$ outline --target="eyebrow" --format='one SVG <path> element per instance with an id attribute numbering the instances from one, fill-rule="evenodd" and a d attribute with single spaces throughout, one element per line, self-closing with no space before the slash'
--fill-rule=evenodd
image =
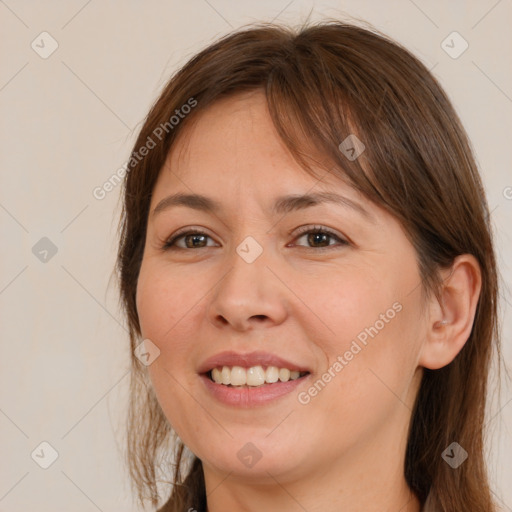
<path id="1" fill-rule="evenodd" d="M 351 208 L 359 213 L 371 223 L 376 223 L 375 217 L 360 204 L 348 198 L 333 192 L 316 192 L 318 193 L 290 195 L 282 196 L 277 198 L 272 208 L 273 215 L 285 214 L 295 211 L 326 203 L 331 203 Z M 153 219 L 158 214 L 173 207 L 183 206 L 200 211 L 214 213 L 219 213 L 222 209 L 222 205 L 217 201 L 209 197 L 203 195 L 197 194 L 176 193 L 162 199 L 154 209 L 151 215 Z"/>

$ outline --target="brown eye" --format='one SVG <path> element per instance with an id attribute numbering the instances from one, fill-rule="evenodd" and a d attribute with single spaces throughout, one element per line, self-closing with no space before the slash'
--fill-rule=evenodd
<path id="1" fill-rule="evenodd" d="M 204 248 L 209 246 L 206 245 L 206 241 L 210 236 L 201 231 L 197 230 L 190 230 L 183 233 L 180 233 L 172 237 L 167 241 L 165 243 L 162 248 L 165 250 L 172 249 L 183 249 Z M 181 240 L 182 238 L 185 242 L 185 246 L 177 245 L 177 241 Z"/>
<path id="2" fill-rule="evenodd" d="M 348 242 L 339 237 L 338 235 L 331 231 L 321 227 L 305 227 L 296 239 L 299 240 L 304 237 L 309 245 L 308 249 L 325 249 L 333 246 L 348 245 Z M 338 241 L 338 244 L 329 243 L 333 240 Z"/>
<path id="3" fill-rule="evenodd" d="M 206 236 L 205 235 L 197 234 L 190 234 L 182 237 L 183 239 L 184 237 L 186 247 L 191 248 L 197 247 L 201 247 L 205 246 L 203 244 L 206 238 Z"/>

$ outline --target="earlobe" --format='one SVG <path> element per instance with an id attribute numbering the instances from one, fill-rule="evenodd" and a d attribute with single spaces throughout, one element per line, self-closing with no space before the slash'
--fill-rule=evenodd
<path id="1" fill-rule="evenodd" d="M 440 296 L 442 300 L 441 305 L 434 296 L 431 300 L 424 338 L 424 342 L 418 363 L 421 366 L 431 369 L 439 369 L 451 363 L 462 349 L 470 336 L 472 329 L 481 288 L 481 273 L 479 264 L 475 257 L 465 253 L 455 258 L 452 267 L 448 270 L 443 272 L 443 282 Z"/>

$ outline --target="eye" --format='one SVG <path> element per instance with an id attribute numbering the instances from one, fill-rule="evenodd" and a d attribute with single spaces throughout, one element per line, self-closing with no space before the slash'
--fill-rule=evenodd
<path id="1" fill-rule="evenodd" d="M 182 231 L 177 233 L 168 240 L 165 243 L 162 247 L 163 250 L 167 250 L 173 248 L 182 249 L 199 248 L 203 248 L 208 246 L 203 244 L 207 238 L 211 238 L 207 234 L 199 230 L 194 229 L 190 229 L 185 232 Z M 182 239 L 185 241 L 185 246 L 175 244 L 176 242 Z"/>
<path id="2" fill-rule="evenodd" d="M 328 243 L 330 238 L 331 242 L 334 239 L 339 242 L 338 245 L 349 245 L 349 242 L 348 242 L 335 233 L 326 228 L 319 226 L 305 226 L 299 230 L 299 236 L 295 239 L 298 240 L 305 237 L 308 244 L 314 244 L 306 249 L 319 249 L 321 250 L 333 247 L 333 244 Z"/>

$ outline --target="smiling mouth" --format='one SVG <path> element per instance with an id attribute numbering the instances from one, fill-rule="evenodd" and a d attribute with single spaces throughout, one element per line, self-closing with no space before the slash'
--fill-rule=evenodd
<path id="1" fill-rule="evenodd" d="M 273 366 L 263 367 L 265 366 L 256 366 L 248 368 L 237 366 L 224 366 L 214 368 L 204 374 L 210 380 L 217 384 L 233 388 L 252 388 L 281 383 L 301 379 L 309 374 L 308 370 L 301 372 Z"/>

